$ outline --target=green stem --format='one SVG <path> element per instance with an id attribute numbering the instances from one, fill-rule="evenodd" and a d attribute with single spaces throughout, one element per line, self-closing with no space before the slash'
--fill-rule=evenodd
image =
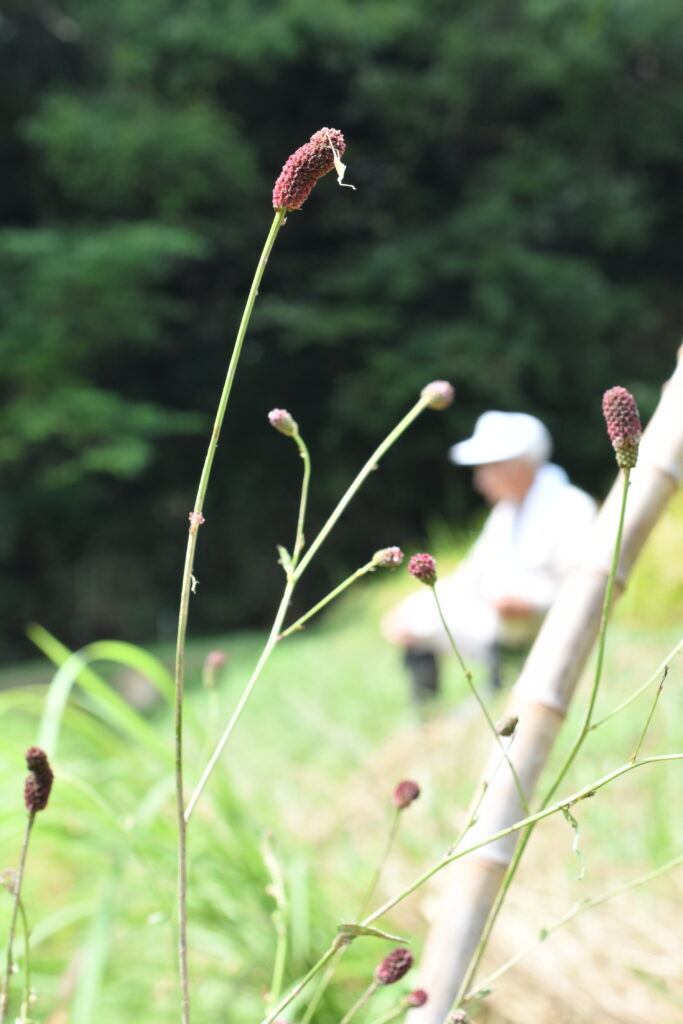
<path id="1" fill-rule="evenodd" d="M 21 915 L 22 921 L 24 940 L 24 992 L 21 1010 L 21 1019 L 22 1023 L 28 1019 L 31 999 L 30 980 L 30 935 L 27 917 L 25 911 L 23 904 L 20 899 L 19 904 L 19 910 Z"/>
<path id="2" fill-rule="evenodd" d="M 339 949 L 346 945 L 346 941 L 337 937 L 331 945 L 307 973 L 264 1019 L 260 1024 L 271 1024 L 290 1003 L 299 995 L 312 979 L 335 955 Z"/>
<path id="3" fill-rule="evenodd" d="M 633 762 L 637 759 L 642 745 L 650 725 L 662 691 L 668 672 L 668 666 L 664 671 L 662 678 L 656 692 L 654 700 L 637 744 L 631 759 Z"/>
<path id="4" fill-rule="evenodd" d="M 334 975 L 336 968 L 336 963 L 332 962 L 321 977 L 315 989 L 304 1014 L 299 1024 L 309 1024 L 324 994 Z M 340 957 L 344 954 L 343 948 L 340 952 Z"/>
<path id="5" fill-rule="evenodd" d="M 620 556 L 626 505 L 631 472 L 624 469 L 622 495 L 614 549 L 603 602 L 598 639 L 596 665 L 589 702 L 580 731 L 556 778 L 541 803 L 541 808 L 545 808 L 553 797 L 575 759 L 590 729 L 593 713 L 602 676 L 607 628 L 612 601 L 613 592 Z M 534 830 L 530 828 L 519 844 L 508 867 L 500 889 L 493 904 L 479 942 L 462 983 L 456 1001 L 456 1006 L 460 1004 L 464 993 L 471 988 L 473 978 L 489 940 L 491 933 L 516 873 L 523 854 Z"/>
<path id="6" fill-rule="evenodd" d="M 348 1024 L 360 1009 L 366 1004 L 377 989 L 378 985 L 373 981 L 362 995 L 341 1020 L 340 1024 Z"/>
<path id="7" fill-rule="evenodd" d="M 574 761 L 590 728 L 595 705 L 602 677 L 608 621 L 611 608 L 614 586 L 620 557 L 626 506 L 631 471 L 626 468 L 623 472 L 623 485 L 618 524 L 611 565 L 605 592 L 598 637 L 597 654 L 594 678 L 588 705 L 580 731 L 564 763 L 544 799 L 543 805 L 552 799 Z"/>
<path id="8" fill-rule="evenodd" d="M 282 988 L 286 963 L 288 943 L 287 918 L 289 909 L 283 874 L 274 850 L 267 835 L 262 846 L 262 855 L 271 880 L 267 891 L 275 901 L 276 906 L 272 916 L 277 939 L 271 983 L 267 999 L 267 1010 L 278 1001 Z"/>
<path id="9" fill-rule="evenodd" d="M 35 817 L 35 811 L 29 811 L 18 865 L 14 880 L 13 893 L 13 904 L 7 943 L 7 956 L 2 989 L 0 993 L 0 1024 L 5 1021 L 9 1000 L 9 991 L 12 968 L 13 945 L 20 903 L 21 888 L 22 884 L 30 836 Z"/>
<path id="10" fill-rule="evenodd" d="M 383 869 L 393 846 L 400 822 L 401 814 L 401 809 L 396 808 L 394 818 L 384 850 L 376 868 L 370 884 L 361 902 L 357 917 L 360 919 L 365 911 L 379 881 Z"/>
<path id="11" fill-rule="evenodd" d="M 377 468 L 379 461 L 387 451 L 428 405 L 429 399 L 421 397 L 378 447 L 357 475 L 333 511 L 313 542 L 306 555 L 300 562 L 294 576 L 296 580 L 300 577 L 333 528 L 350 501 L 369 474 Z"/>
<path id="12" fill-rule="evenodd" d="M 371 560 L 353 573 L 320 601 L 279 635 L 278 640 L 282 640 L 294 632 L 300 630 L 306 622 L 321 610 L 360 577 L 374 570 L 376 566 Z"/>
<path id="13" fill-rule="evenodd" d="M 409 1007 L 404 999 L 402 1002 L 386 1013 L 372 1022 L 372 1024 L 388 1024 L 403 1014 Z"/>
<path id="14" fill-rule="evenodd" d="M 474 682 L 471 673 L 467 668 L 445 619 L 436 589 L 436 585 L 432 585 L 431 588 L 441 622 L 453 651 L 456 656 L 470 689 L 478 704 L 487 722 L 488 726 L 502 753 L 510 769 L 515 784 L 522 809 L 528 814 L 529 806 L 520 780 L 507 752 L 506 746 L 503 740 L 498 734 L 485 702 L 480 695 Z"/>
<path id="15" fill-rule="evenodd" d="M 559 930 L 576 917 L 585 912 L 601 905 L 615 897 L 653 880 L 683 862 L 683 854 L 680 854 L 658 868 L 616 887 L 596 898 L 583 900 L 551 925 L 543 929 L 542 937 L 536 939 L 485 978 L 476 989 L 465 995 L 464 1002 L 483 995 L 485 990 L 489 990 L 491 985 L 533 951 L 552 934 Z"/>
<path id="16" fill-rule="evenodd" d="M 304 528 L 311 469 L 310 455 L 308 449 L 298 432 L 294 434 L 294 439 L 297 444 L 304 466 L 296 533 L 292 554 L 292 573 L 296 567 L 305 543 Z"/>
<path id="17" fill-rule="evenodd" d="M 174 740 L 176 802 L 176 811 L 178 827 L 178 955 L 181 996 L 181 1012 L 183 1024 L 190 1024 L 190 1004 L 187 956 L 187 856 L 186 821 L 184 808 L 182 723 L 185 667 L 185 649 L 190 597 L 194 585 L 193 568 L 199 525 L 203 520 L 202 513 L 211 471 L 223 421 L 247 329 L 265 267 L 279 230 L 284 220 L 285 211 L 277 210 L 275 215 L 255 272 L 236 337 L 200 478 L 189 528 L 181 588 L 175 663 Z"/>
<path id="18" fill-rule="evenodd" d="M 505 750 L 498 760 L 489 778 L 483 780 L 478 793 L 467 816 L 466 823 L 455 841 L 448 850 L 453 853 L 458 847 L 466 835 L 476 822 L 478 813 L 487 790 L 501 766 L 507 759 Z"/>
<path id="19" fill-rule="evenodd" d="M 558 802 L 505 828 L 462 850 L 449 853 L 402 890 L 399 894 L 388 901 L 361 922 L 363 926 L 368 926 L 392 909 L 419 888 L 427 881 L 449 864 L 509 835 L 524 829 L 584 799 L 591 797 L 599 790 L 621 776 L 639 767 L 656 763 L 683 760 L 683 753 L 656 755 L 623 765 Z M 347 941 L 338 937 L 310 970 L 267 1017 L 260 1024 L 271 1024 L 288 1005 L 297 997 L 310 981 L 332 958 Z"/>
<path id="20" fill-rule="evenodd" d="M 303 558 L 288 574 L 287 583 L 267 641 L 256 666 L 227 725 L 224 730 L 188 804 L 183 821 L 188 822 L 199 798 L 223 750 L 262 671 L 281 635 L 282 624 L 295 586 L 307 566 L 352 498 L 371 471 L 376 468 L 379 460 L 423 410 L 428 404 L 429 398 L 421 398 L 378 447 L 351 484 Z M 303 513 L 305 509 L 305 491 L 308 486 L 307 462 L 305 459 L 304 480 L 297 532 L 297 539 L 303 536 Z M 291 626 L 287 633 L 293 631 Z"/>
<path id="21" fill-rule="evenodd" d="M 361 922 L 365 926 L 370 925 L 407 897 L 447 865 L 492 843 L 531 826 L 544 819 L 565 809 L 582 800 L 592 796 L 599 790 L 621 776 L 636 768 L 651 764 L 679 760 L 683 760 L 683 753 L 659 755 L 641 759 L 635 762 L 628 762 L 592 783 L 583 787 L 563 800 L 541 810 L 520 820 L 512 825 L 498 831 L 464 849 L 446 855 L 393 898 L 388 901 Z"/>
<path id="22" fill-rule="evenodd" d="M 666 657 L 648 679 L 633 693 L 610 712 L 601 719 L 591 725 L 589 731 L 597 729 L 601 727 L 632 703 L 659 678 L 670 666 L 676 656 L 678 656 L 683 648 L 683 637 L 672 649 Z"/>
<path id="23" fill-rule="evenodd" d="M 294 586 L 294 580 L 290 579 L 286 585 L 269 635 L 256 665 L 222 734 L 198 782 L 186 809 L 184 816 L 185 824 L 189 821 L 199 798 L 220 757 L 222 752 L 236 725 L 248 700 L 270 656 L 276 645 L 283 621 L 290 602 Z"/>

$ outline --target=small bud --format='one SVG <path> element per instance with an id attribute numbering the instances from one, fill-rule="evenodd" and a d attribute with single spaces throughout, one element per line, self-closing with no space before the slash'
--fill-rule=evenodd
<path id="1" fill-rule="evenodd" d="M 426 1004 L 428 1000 L 428 995 L 426 991 L 422 989 L 416 989 L 409 993 L 406 999 L 408 1006 L 413 1007 L 420 1007 Z"/>
<path id="2" fill-rule="evenodd" d="M 323 128 L 310 137 L 309 141 L 294 152 L 285 163 L 273 189 L 273 207 L 277 209 L 292 210 L 301 208 L 318 180 L 329 172 L 334 167 L 335 151 L 338 157 L 342 156 L 346 147 L 344 136 L 340 131 L 332 128 Z"/>
<path id="3" fill-rule="evenodd" d="M 398 810 L 403 810 L 419 797 L 420 793 L 420 788 L 418 784 L 412 780 L 402 780 L 396 787 L 392 796 L 392 801 Z"/>
<path id="4" fill-rule="evenodd" d="M 430 554 L 426 553 L 418 553 L 411 557 L 408 566 L 408 570 L 413 577 L 426 585 L 433 587 L 437 580 L 436 560 Z"/>
<path id="5" fill-rule="evenodd" d="M 470 1019 L 465 1010 L 459 1009 L 447 1018 L 447 1024 L 470 1024 Z"/>
<path id="6" fill-rule="evenodd" d="M 502 718 L 496 723 L 495 730 L 498 735 L 502 737 L 509 737 L 513 735 L 516 729 L 519 720 L 517 716 L 507 716 Z"/>
<path id="7" fill-rule="evenodd" d="M 394 568 L 400 565 L 404 559 L 404 554 L 399 547 L 393 546 L 376 551 L 372 560 L 373 564 L 378 567 Z"/>
<path id="8" fill-rule="evenodd" d="M 447 381 L 433 381 L 425 386 L 421 392 L 421 397 L 428 400 L 428 407 L 435 410 L 442 410 L 451 405 L 454 399 L 455 391 L 454 387 Z"/>
<path id="9" fill-rule="evenodd" d="M 393 984 L 400 980 L 411 968 L 413 964 L 413 957 L 411 951 L 403 947 L 398 947 L 385 957 L 376 969 L 374 977 L 377 985 L 386 985 Z"/>
<path id="10" fill-rule="evenodd" d="M 616 386 L 605 392 L 602 401 L 602 407 L 610 440 L 615 451 L 617 464 L 623 469 L 632 469 L 637 463 L 639 443 L 642 435 L 642 427 L 638 409 L 634 398 L 628 390 L 620 386 Z"/>
<path id="11" fill-rule="evenodd" d="M 219 650 L 213 650 L 207 654 L 204 663 L 202 676 L 203 684 L 206 689 L 213 689 L 216 685 L 216 675 L 219 669 L 226 664 L 228 659 L 226 654 Z"/>
<path id="12" fill-rule="evenodd" d="M 288 411 L 283 409 L 274 409 L 269 412 L 268 417 L 270 424 L 278 431 L 286 436 L 294 437 L 298 432 L 298 425 Z"/>
<path id="13" fill-rule="evenodd" d="M 195 511 L 189 512 L 189 521 L 192 527 L 198 528 L 201 525 L 205 523 L 205 519 L 203 515 L 200 511 Z"/>
<path id="14" fill-rule="evenodd" d="M 30 773 L 26 779 L 24 789 L 24 801 L 27 808 L 32 814 L 44 809 L 47 805 L 54 777 L 46 754 L 41 748 L 31 747 L 26 752 L 26 760 Z"/>

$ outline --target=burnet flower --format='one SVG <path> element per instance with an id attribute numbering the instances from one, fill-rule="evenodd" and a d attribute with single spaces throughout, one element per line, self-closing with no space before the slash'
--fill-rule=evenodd
<path id="1" fill-rule="evenodd" d="M 300 209 L 310 194 L 317 181 L 332 169 L 336 158 L 342 157 L 346 147 L 344 136 L 339 130 L 331 128 L 322 128 L 311 136 L 309 141 L 294 152 L 285 163 L 273 189 L 273 205 L 275 209 L 291 210 Z"/>
<path id="2" fill-rule="evenodd" d="M 639 444 L 643 432 L 639 413 L 634 397 L 625 387 L 616 386 L 603 393 L 602 407 L 609 437 L 615 452 L 617 464 L 623 469 L 630 469 L 636 466 L 638 456 Z"/>

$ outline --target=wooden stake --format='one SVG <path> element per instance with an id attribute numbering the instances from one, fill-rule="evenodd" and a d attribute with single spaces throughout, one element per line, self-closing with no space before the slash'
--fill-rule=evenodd
<path id="1" fill-rule="evenodd" d="M 613 551 L 623 481 L 618 477 L 598 517 L 583 563 L 565 580 L 528 657 L 505 713 L 519 716 L 515 740 L 509 755 L 528 800 L 532 795 L 598 633 L 608 573 Z M 410 1011 L 408 1024 L 443 1024 L 465 976 L 515 848 L 517 832 L 449 866 L 440 877 L 439 911 L 429 931 L 421 965 L 419 984 L 430 996 L 424 1007 Z M 632 472 L 615 593 L 620 593 L 646 540 L 683 477 L 683 349 L 681 345 L 676 371 L 663 389 L 661 399 L 641 441 L 638 465 Z M 486 792 L 476 825 L 467 834 L 467 844 L 509 826 L 524 816 L 511 772 L 502 764 Z M 497 746 L 490 756 L 490 766 L 501 757 Z"/>

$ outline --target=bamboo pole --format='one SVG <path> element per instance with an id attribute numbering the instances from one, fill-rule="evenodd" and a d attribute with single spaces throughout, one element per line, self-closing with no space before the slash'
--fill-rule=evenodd
<path id="1" fill-rule="evenodd" d="M 531 650 L 512 694 L 506 713 L 520 717 L 510 757 L 526 795 L 530 799 L 565 716 L 566 711 L 597 636 L 614 543 L 622 485 L 618 478 L 599 514 L 583 562 L 564 582 Z M 443 1024 L 465 976 L 518 840 L 517 832 L 452 864 L 442 875 L 437 914 L 431 925 L 422 958 L 419 985 L 430 994 L 425 1007 L 410 1011 L 408 1024 Z M 676 371 L 665 385 L 657 408 L 643 436 L 637 468 L 632 472 L 615 593 L 620 593 L 646 540 L 683 477 L 683 346 L 680 346 Z M 524 816 L 511 770 L 502 764 L 488 788 L 476 823 L 467 835 L 467 845 L 505 828 Z M 497 745 L 491 755 L 485 778 L 501 755 Z"/>

